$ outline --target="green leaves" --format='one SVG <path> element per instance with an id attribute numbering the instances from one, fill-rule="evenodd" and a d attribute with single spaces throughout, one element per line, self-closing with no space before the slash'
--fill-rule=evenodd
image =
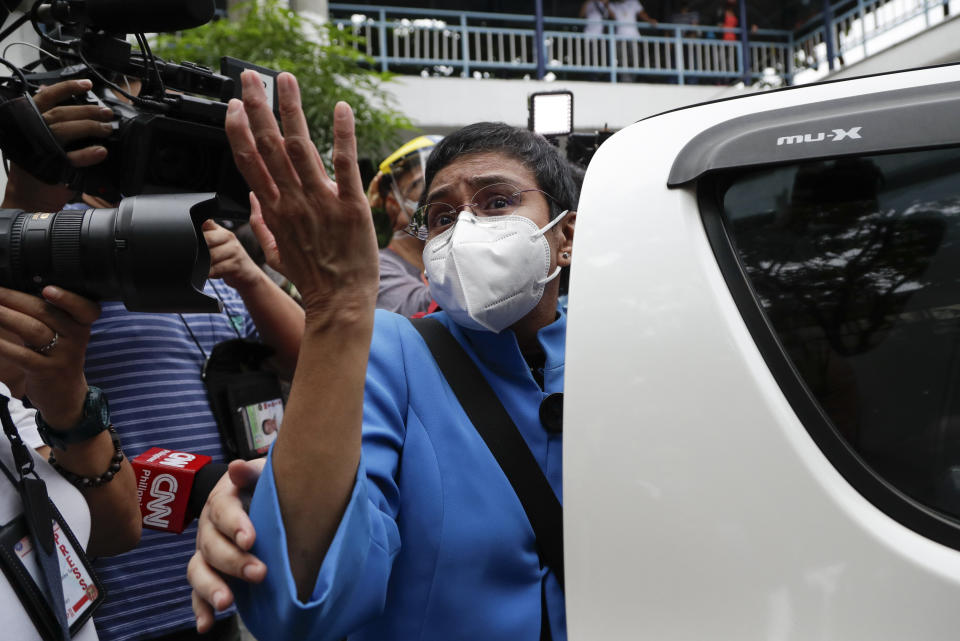
<path id="1" fill-rule="evenodd" d="M 174 62 L 191 61 L 219 70 L 221 56 L 227 55 L 277 70 L 290 72 L 297 76 L 301 90 L 303 107 L 314 141 L 330 169 L 329 159 L 333 138 L 332 129 L 333 107 L 340 99 L 348 102 L 355 112 L 359 157 L 382 158 L 400 143 L 402 132 L 413 129 L 411 122 L 393 106 L 393 99 L 382 86 L 391 76 L 373 70 L 373 61 L 361 52 L 363 40 L 333 25 L 316 23 L 292 11 L 280 0 L 255 0 L 239 6 L 234 19 L 216 21 L 198 28 L 173 34 L 161 34 L 153 47 L 155 55 Z"/>

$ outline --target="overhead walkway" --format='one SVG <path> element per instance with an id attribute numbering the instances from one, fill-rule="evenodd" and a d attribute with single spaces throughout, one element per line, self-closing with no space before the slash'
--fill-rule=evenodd
<path id="1" fill-rule="evenodd" d="M 886 72 L 910 68 L 936 65 L 955 62 L 960 62 L 960 15 L 954 15 L 933 26 L 924 29 L 915 34 L 829 74 L 828 79 L 839 79 Z"/>
<path id="2" fill-rule="evenodd" d="M 547 17 L 541 26 L 542 38 L 538 38 L 534 16 L 434 10 L 330 3 L 330 20 L 355 37 L 349 44 L 369 56 L 376 67 L 399 75 L 389 88 L 397 96 L 401 109 L 423 130 L 442 133 L 476 120 L 500 120 L 523 127 L 527 120 L 527 98 L 532 92 L 568 89 L 575 94 L 575 128 L 579 131 L 621 128 L 641 118 L 671 109 L 760 89 L 909 68 L 960 60 L 960 0 L 836 0 L 827 11 L 813 16 L 793 31 L 761 30 L 750 32 L 746 51 L 738 29 L 676 24 L 640 25 L 640 38 L 618 37 L 615 22 L 605 21 L 601 33 L 586 33 L 586 20 Z"/>

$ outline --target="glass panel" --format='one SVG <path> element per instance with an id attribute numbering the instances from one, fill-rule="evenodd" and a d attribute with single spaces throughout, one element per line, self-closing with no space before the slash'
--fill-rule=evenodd
<path id="1" fill-rule="evenodd" d="M 960 150 L 950 149 L 813 162 L 749 172 L 736 178 L 724 194 L 723 207 L 727 228 L 760 302 L 793 363 L 837 430 L 876 472 L 910 496 L 949 515 L 960 517 L 960 282 Z"/>

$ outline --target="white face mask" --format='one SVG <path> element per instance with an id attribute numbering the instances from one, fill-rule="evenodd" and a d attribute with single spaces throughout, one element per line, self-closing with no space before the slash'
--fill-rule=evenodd
<path id="1" fill-rule="evenodd" d="M 544 234 L 567 214 L 566 210 L 541 229 L 530 219 L 520 215 L 479 217 L 464 209 L 452 227 L 427 242 L 423 255 L 425 270 L 433 298 L 458 325 L 474 329 L 484 329 L 498 333 L 520 320 L 539 303 L 547 283 L 560 274 L 560 266 L 550 275 L 551 253 L 550 246 Z"/>

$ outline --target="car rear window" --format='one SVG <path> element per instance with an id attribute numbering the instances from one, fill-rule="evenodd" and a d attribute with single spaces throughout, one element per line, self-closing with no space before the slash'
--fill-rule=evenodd
<path id="1" fill-rule="evenodd" d="M 721 197 L 723 223 L 753 293 L 794 371 L 836 431 L 862 464 L 910 498 L 949 517 L 960 518 L 960 149 L 942 149 L 811 162 L 746 171 L 727 181 Z"/>

